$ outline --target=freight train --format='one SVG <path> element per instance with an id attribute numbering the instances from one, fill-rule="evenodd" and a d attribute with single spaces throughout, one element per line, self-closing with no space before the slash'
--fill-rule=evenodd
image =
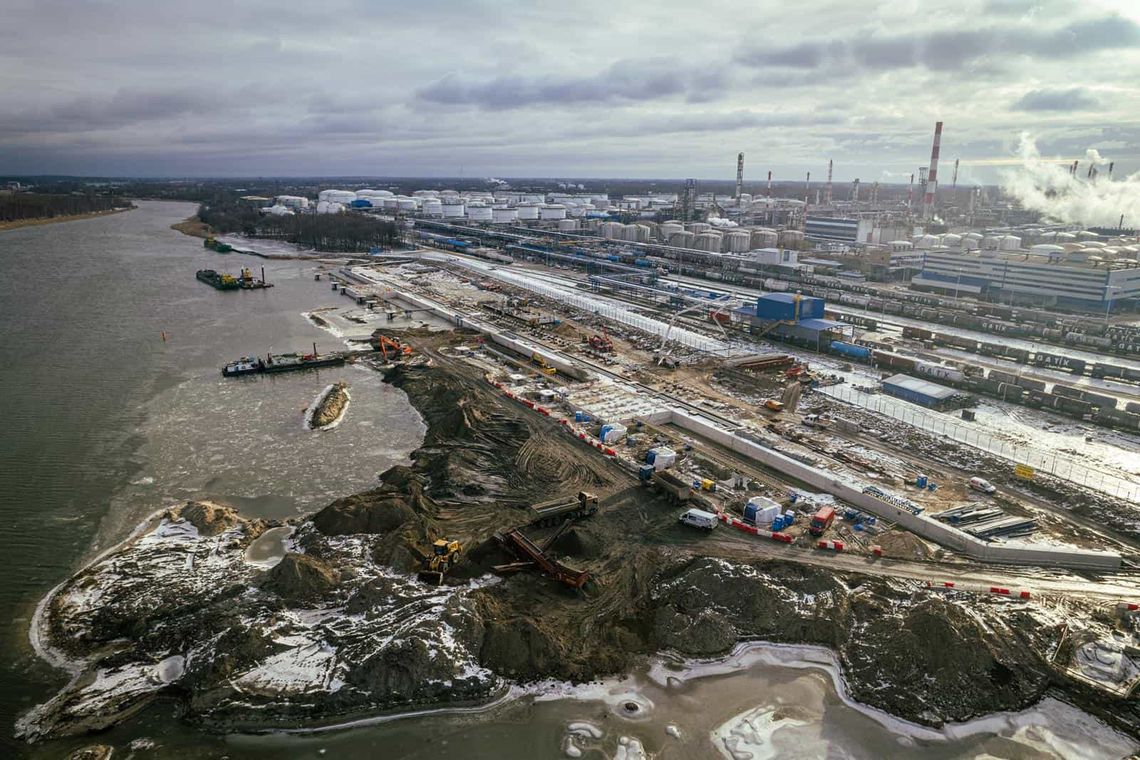
<path id="1" fill-rule="evenodd" d="M 1045 382 L 967 363 L 952 367 L 897 353 L 881 343 L 878 347 L 853 342 L 833 341 L 829 346 L 830 353 L 852 360 L 897 372 L 927 377 L 934 381 L 975 393 L 1034 408 L 1046 409 L 1104 426 L 1134 432 L 1140 432 L 1140 403 L 1130 401 L 1123 410 L 1117 408 L 1117 400 L 1113 397 L 1055 383 L 1050 393 Z"/>
<path id="2" fill-rule="evenodd" d="M 1083 359 L 1041 351 L 1034 351 L 996 343 L 984 342 L 972 337 L 935 332 L 928 329 L 906 326 L 902 332 L 903 337 L 958 348 L 982 355 L 1006 359 L 1045 368 L 1067 371 L 1075 375 L 1089 375 L 1096 378 L 1108 378 L 1140 383 L 1140 369 L 1099 362 L 1089 362 Z"/>

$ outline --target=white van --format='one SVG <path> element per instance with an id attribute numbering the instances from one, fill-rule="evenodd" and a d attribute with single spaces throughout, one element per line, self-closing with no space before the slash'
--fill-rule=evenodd
<path id="1" fill-rule="evenodd" d="M 969 487 L 974 490 L 988 494 L 992 494 L 996 492 L 996 487 L 989 482 L 989 481 L 979 477 L 972 477 L 969 482 Z"/>
<path id="2" fill-rule="evenodd" d="M 683 524 L 709 531 L 713 530 L 719 521 L 715 514 L 705 511 L 697 509 L 689 509 L 680 516 L 679 521 Z"/>

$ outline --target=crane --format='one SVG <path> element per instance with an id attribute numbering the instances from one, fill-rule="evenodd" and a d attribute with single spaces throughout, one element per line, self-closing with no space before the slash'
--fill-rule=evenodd
<path id="1" fill-rule="evenodd" d="M 662 341 L 656 353 L 657 365 L 663 364 L 667 357 L 665 350 L 666 344 L 678 318 L 687 313 L 700 309 L 724 305 L 735 300 L 735 296 L 725 295 L 714 300 L 708 301 L 699 301 L 686 307 L 679 311 L 674 313 L 662 337 Z M 716 320 L 711 320 L 727 340 L 728 335 L 723 326 Z"/>

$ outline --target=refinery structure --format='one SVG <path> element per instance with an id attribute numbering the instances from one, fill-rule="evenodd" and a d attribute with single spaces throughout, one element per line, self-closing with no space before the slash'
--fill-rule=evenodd
<path id="1" fill-rule="evenodd" d="M 771 170 L 756 193 L 745 192 L 745 153 L 737 154 L 735 187 L 731 193 L 702 192 L 698 182 L 688 179 L 676 191 L 612 196 L 604 192 L 532 192 L 497 189 L 476 191 L 414 190 L 407 194 L 366 188 L 321 190 L 316 199 L 287 195 L 257 200 L 263 213 L 278 215 L 302 213 L 366 213 L 399 220 L 411 235 L 426 233 L 504 250 L 508 245 L 552 246 L 552 252 L 611 258 L 628 265 L 694 269 L 693 275 L 739 284 L 756 272 L 791 277 L 834 277 L 838 284 L 889 283 L 906 285 L 910 290 L 955 298 L 965 296 L 1013 307 L 1099 313 L 1133 310 L 1140 296 L 1140 238 L 1121 221 L 1117 229 L 1087 229 L 1079 225 L 1050 223 L 992 197 L 985 187 L 958 188 L 958 160 L 948 186 L 939 183 L 939 157 L 943 123 L 936 123 L 930 159 L 906 188 L 863 185 L 856 178 L 847 189 L 833 186 L 833 161 L 828 161 L 826 182 L 812 184 L 810 171 L 800 191 L 774 192 Z M 1097 166 L 1089 166 L 1087 181 L 1095 183 Z"/>

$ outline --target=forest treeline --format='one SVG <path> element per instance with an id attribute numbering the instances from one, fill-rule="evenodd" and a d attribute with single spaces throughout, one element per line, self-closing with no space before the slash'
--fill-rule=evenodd
<path id="1" fill-rule="evenodd" d="M 67 194 L 63 195 L 30 193 L 0 194 L 0 222 L 8 222 L 35 219 L 51 218 L 109 211 L 119 206 L 129 206 L 129 202 L 109 196 L 89 194 Z"/>
<path id="2" fill-rule="evenodd" d="M 219 233 L 239 233 L 247 236 L 280 240 L 322 252 L 364 252 L 374 247 L 390 246 L 398 240 L 398 229 L 394 223 L 359 213 L 325 214 L 308 213 L 286 216 L 263 214 L 258 210 L 235 199 L 217 197 L 199 207 L 198 218 Z"/>

